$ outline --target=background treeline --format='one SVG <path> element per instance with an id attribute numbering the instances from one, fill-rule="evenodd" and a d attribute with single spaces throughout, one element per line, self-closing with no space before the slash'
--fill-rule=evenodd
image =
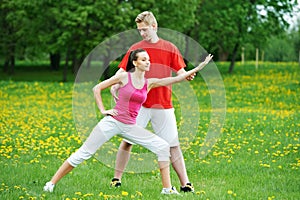
<path id="1" fill-rule="evenodd" d="M 73 72 L 77 71 L 84 58 L 98 44 L 108 38 L 123 31 L 136 28 L 134 20 L 137 14 L 145 10 L 151 10 L 156 16 L 160 27 L 176 30 L 189 36 L 215 55 L 215 60 L 222 61 L 230 61 L 229 72 L 233 71 L 235 61 L 241 59 L 241 53 L 243 48 L 245 60 L 255 60 L 256 49 L 259 49 L 261 59 L 272 61 L 299 61 L 300 33 L 299 22 L 291 29 L 284 16 L 293 15 L 297 0 L 233 0 L 229 1 L 219 0 L 149 0 L 145 1 L 123 0 L 114 0 L 110 1 L 96 0 L 0 0 L 0 64 L 6 74 L 14 74 L 16 61 L 27 60 L 49 61 L 52 70 L 59 70 L 63 65 L 72 67 Z"/>

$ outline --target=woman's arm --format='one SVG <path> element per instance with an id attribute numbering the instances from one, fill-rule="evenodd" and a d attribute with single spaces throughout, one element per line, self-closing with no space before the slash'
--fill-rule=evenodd
<path id="1" fill-rule="evenodd" d="M 180 81 L 186 80 L 186 78 L 194 74 L 204 68 L 209 62 L 212 58 L 213 57 L 210 53 L 203 62 L 193 69 L 186 72 L 183 72 L 174 77 L 169 77 L 160 79 L 156 78 L 154 78 L 148 79 L 148 91 L 153 88 L 163 86 L 169 85 L 175 83 L 182 82 Z"/>
<path id="2" fill-rule="evenodd" d="M 101 93 L 101 91 L 115 84 L 121 84 L 124 82 L 124 78 L 127 77 L 127 73 L 121 73 L 123 72 L 115 74 L 113 77 L 112 77 L 103 81 L 96 85 L 93 89 L 94 96 L 98 107 L 100 111 L 103 115 L 108 115 L 106 114 L 112 115 L 116 115 L 117 113 L 113 110 L 105 110 L 105 108 L 103 104 Z"/>
<path id="3" fill-rule="evenodd" d="M 112 85 L 111 90 L 110 88 L 110 93 L 111 93 L 115 101 L 115 103 L 118 99 L 118 94 L 117 96 L 118 92 L 119 88 L 120 88 L 120 84 L 117 83 L 117 84 Z M 120 68 L 116 73 L 116 75 L 120 73 L 124 73 L 125 71 L 124 69 Z"/>

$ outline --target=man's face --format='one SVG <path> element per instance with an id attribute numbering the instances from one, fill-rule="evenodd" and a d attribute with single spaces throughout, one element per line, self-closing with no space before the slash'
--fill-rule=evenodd
<path id="1" fill-rule="evenodd" d="M 147 25 L 143 22 L 139 23 L 137 23 L 137 30 L 138 30 L 140 34 L 143 39 L 143 40 L 150 41 L 151 41 L 151 40 L 156 34 L 156 28 L 153 26 Z"/>

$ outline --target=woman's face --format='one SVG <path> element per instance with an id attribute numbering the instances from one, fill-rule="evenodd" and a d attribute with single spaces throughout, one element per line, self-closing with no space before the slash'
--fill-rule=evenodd
<path id="1" fill-rule="evenodd" d="M 143 71 L 149 71 L 150 69 L 150 58 L 147 52 L 141 52 L 137 53 L 137 60 L 132 62 L 135 64 L 134 65 L 139 69 Z"/>

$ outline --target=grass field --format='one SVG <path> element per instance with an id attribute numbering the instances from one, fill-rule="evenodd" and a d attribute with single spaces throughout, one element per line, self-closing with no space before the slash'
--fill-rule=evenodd
<path id="1" fill-rule="evenodd" d="M 145 173 L 125 173 L 122 180 L 122 187 L 117 189 L 111 189 L 108 184 L 113 176 L 113 169 L 92 158 L 79 166 L 57 184 L 54 193 L 46 193 L 41 190 L 43 186 L 51 177 L 64 160 L 82 144 L 80 137 L 76 131 L 72 111 L 72 100 L 73 82 L 62 82 L 30 81 L 29 73 L 23 77 L 18 73 L 18 79 L 3 77 L 0 83 L 0 103 L 1 107 L 0 120 L 0 164 L 1 168 L 0 183 L 0 199 L 142 199 L 208 199 L 212 200 L 227 199 L 267 200 L 278 199 L 295 200 L 300 198 L 300 94 L 300 66 L 296 63 L 264 63 L 256 70 L 254 64 L 248 62 L 246 65 L 236 64 L 235 73 L 230 75 L 226 73 L 226 63 L 218 63 L 223 78 L 226 91 L 226 119 L 221 136 L 209 154 L 204 159 L 199 159 L 199 150 L 205 137 L 210 119 L 210 96 L 202 79 L 198 77 L 191 83 L 196 90 L 196 94 L 199 102 L 200 122 L 194 139 L 190 141 L 188 146 L 183 146 L 185 159 L 190 180 L 195 185 L 195 194 L 183 194 L 177 197 L 160 195 L 161 187 L 161 182 L 158 169 Z M 172 169 L 172 182 L 179 190 L 179 180 Z M 106 103 L 110 103 L 109 92 L 104 93 Z M 115 151 L 120 140 L 115 138 Z M 145 151 L 136 146 L 134 151 Z M 183 143 L 186 138 L 180 138 Z M 175 108 L 179 107 L 175 101 Z M 35 79 L 40 78 L 36 74 Z M 181 109 L 186 105 L 180 105 Z"/>

